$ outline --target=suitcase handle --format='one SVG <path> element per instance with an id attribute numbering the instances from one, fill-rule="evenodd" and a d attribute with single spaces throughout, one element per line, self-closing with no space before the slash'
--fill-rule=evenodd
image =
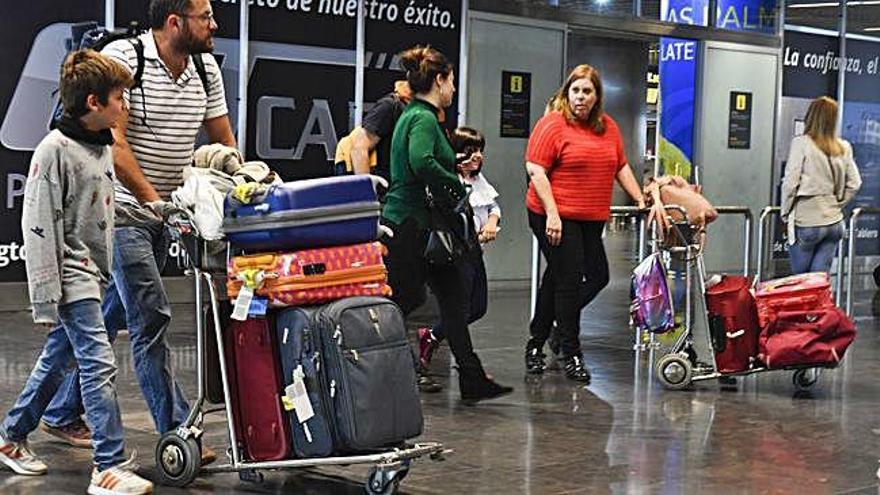
<path id="1" fill-rule="evenodd" d="M 710 334 L 715 353 L 718 354 L 725 352 L 727 342 L 724 321 L 724 317 L 717 315 L 711 315 L 710 313 L 709 322 Z"/>
<path id="2" fill-rule="evenodd" d="M 327 271 L 327 267 L 325 263 L 315 263 L 302 266 L 302 270 L 304 275 L 308 276 L 321 275 Z"/>
<path id="3" fill-rule="evenodd" d="M 787 300 L 783 299 L 773 301 L 769 301 L 766 303 L 769 307 L 774 308 L 783 307 L 790 304 Z M 819 298 L 816 294 L 804 296 L 800 301 L 805 304 L 817 303 L 819 302 Z"/>

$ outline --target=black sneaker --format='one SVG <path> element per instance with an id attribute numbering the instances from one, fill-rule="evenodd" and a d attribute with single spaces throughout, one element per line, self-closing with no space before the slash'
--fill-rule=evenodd
<path id="1" fill-rule="evenodd" d="M 420 392 L 425 393 L 437 393 L 442 392 L 443 388 L 442 384 L 427 374 L 419 373 L 417 382 L 418 386 Z"/>
<path id="2" fill-rule="evenodd" d="M 526 372 L 529 374 L 541 374 L 546 370 L 545 355 L 538 347 L 527 346 L 525 353 L 525 362 Z"/>
<path id="3" fill-rule="evenodd" d="M 573 356 L 572 357 L 565 359 L 563 369 L 567 378 L 576 381 L 584 383 L 589 383 L 591 380 L 591 375 L 584 365 L 582 356 Z"/>

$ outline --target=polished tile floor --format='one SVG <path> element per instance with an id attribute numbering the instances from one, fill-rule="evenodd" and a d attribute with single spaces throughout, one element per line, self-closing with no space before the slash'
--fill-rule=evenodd
<path id="1" fill-rule="evenodd" d="M 424 494 L 799 494 L 880 494 L 875 474 L 880 456 L 880 328 L 876 318 L 880 297 L 870 289 L 859 290 L 856 307 L 859 336 L 841 368 L 824 373 L 811 394 L 794 394 L 790 373 L 765 374 L 741 380 L 735 389 L 722 390 L 715 382 L 698 384 L 692 391 L 673 392 L 660 389 L 648 366 L 650 355 L 635 355 L 627 326 L 629 242 L 608 238 L 614 281 L 584 313 L 582 339 L 594 380 L 588 387 L 577 386 L 555 372 L 534 380 L 524 380 L 521 353 L 527 329 L 528 293 L 502 291 L 492 294 L 489 315 L 472 327 L 475 343 L 488 369 L 499 381 L 517 386 L 514 395 L 473 408 L 459 405 L 455 380 L 450 378 L 448 353 L 438 355 L 438 373 L 447 385 L 445 393 L 424 396 L 426 430 L 423 439 L 441 441 L 455 452 L 442 462 L 423 461 L 415 464 L 401 487 L 401 493 Z M 157 487 L 159 493 L 266 493 L 361 494 L 366 467 L 270 472 L 262 484 L 243 483 L 234 473 L 202 477 L 186 490 Z M 84 492 L 90 467 L 90 451 L 66 448 L 39 431 L 31 436 L 33 448 L 47 458 L 52 472 L 45 477 L 27 478 L 0 471 L 0 494 L 63 494 Z M 25 312 L 0 315 L 0 409 L 7 410 L 20 389 L 42 343 L 41 332 L 30 325 Z M 120 363 L 119 388 L 129 445 L 137 449 L 145 476 L 155 477 L 153 453 L 156 438 L 132 371 L 126 338 L 116 344 Z M 194 391 L 195 350 L 192 315 L 188 306 L 176 306 L 172 340 L 175 370 L 188 392 Z M 208 444 L 221 452 L 224 448 L 223 418 L 215 415 L 207 420 Z"/>

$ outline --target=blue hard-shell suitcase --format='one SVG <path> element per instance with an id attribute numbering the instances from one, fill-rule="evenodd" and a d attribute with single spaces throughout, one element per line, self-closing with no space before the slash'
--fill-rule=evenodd
<path id="1" fill-rule="evenodd" d="M 312 318 L 315 311 L 313 308 L 297 307 L 283 310 L 277 314 L 276 325 L 278 348 L 282 370 L 282 380 L 286 397 L 283 401 L 288 413 L 295 457 L 301 458 L 324 457 L 329 456 L 334 452 L 333 439 L 326 414 L 327 408 L 318 377 L 320 356 L 315 338 Z M 297 369 L 301 370 L 301 378 L 314 415 L 301 423 L 294 406 L 293 396 L 285 391 L 294 385 Z"/>
<path id="2" fill-rule="evenodd" d="M 367 175 L 356 175 L 304 180 L 270 186 L 267 191 L 246 204 L 239 203 L 231 193 L 225 204 L 225 217 L 223 227 L 228 239 L 235 247 L 252 251 L 272 251 L 354 244 L 378 240 L 378 224 L 381 206 L 377 199 L 376 186 L 380 178 Z"/>

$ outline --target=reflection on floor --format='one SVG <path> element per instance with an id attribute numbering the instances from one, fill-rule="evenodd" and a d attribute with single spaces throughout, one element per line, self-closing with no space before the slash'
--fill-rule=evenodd
<path id="1" fill-rule="evenodd" d="M 661 389 L 651 374 L 647 356 L 634 356 L 627 320 L 629 262 L 624 254 L 630 245 L 608 240 L 614 281 L 583 315 L 583 342 L 594 381 L 588 387 L 577 386 L 556 372 L 534 380 L 524 380 L 521 352 L 527 329 L 528 295 L 525 291 L 493 293 L 488 316 L 473 326 L 474 341 L 489 371 L 502 383 L 517 385 L 514 395 L 470 409 L 457 403 L 457 385 L 445 350 L 437 357 L 439 373 L 448 386 L 444 393 L 424 396 L 426 439 L 442 441 L 455 452 L 445 461 L 416 463 L 401 487 L 401 493 L 423 494 L 592 494 L 615 493 L 640 494 L 856 494 L 879 493 L 875 473 L 880 452 L 880 329 L 876 317 L 880 296 L 866 289 L 856 294 L 859 335 L 842 368 L 824 373 L 817 388 L 808 395 L 794 395 L 790 373 L 765 374 L 741 380 L 735 390 L 721 390 L 715 382 L 698 384 L 693 391 L 671 392 Z M 268 473 L 264 483 L 257 485 L 241 482 L 236 474 L 205 476 L 185 490 L 158 487 L 158 493 L 267 493 L 360 494 L 367 468 L 350 467 Z M 27 478 L 0 471 L 0 494 L 65 494 L 85 491 L 90 463 L 90 451 L 68 449 L 38 431 L 31 436 L 33 448 L 48 459 L 51 471 L 46 477 Z M 4 314 L 0 326 L 0 407 L 5 413 L 17 395 L 42 343 L 42 333 L 29 324 L 27 313 Z M 116 346 L 120 362 L 119 389 L 129 446 L 137 449 L 146 476 L 155 477 L 153 450 L 156 438 L 132 371 L 127 341 L 124 336 Z M 172 338 L 175 372 L 190 394 L 194 391 L 195 343 L 190 307 L 176 306 Z M 214 415 L 207 420 L 207 443 L 222 453 L 226 445 L 222 417 Z"/>

